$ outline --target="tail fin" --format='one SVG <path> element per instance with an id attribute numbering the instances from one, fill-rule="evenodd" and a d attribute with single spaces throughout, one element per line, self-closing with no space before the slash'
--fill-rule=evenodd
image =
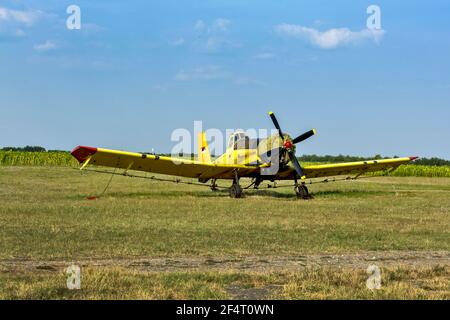
<path id="1" fill-rule="evenodd" d="M 199 163 L 200 162 L 205 162 L 209 163 L 211 162 L 211 158 L 209 149 L 208 144 L 206 138 L 206 133 L 201 131 L 198 135 L 198 147 L 197 154 Z"/>

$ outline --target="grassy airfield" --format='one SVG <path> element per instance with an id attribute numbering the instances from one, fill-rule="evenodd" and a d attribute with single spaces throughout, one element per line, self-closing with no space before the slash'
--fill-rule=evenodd
<path id="1" fill-rule="evenodd" d="M 213 192 L 203 187 L 115 176 L 105 194 L 96 200 L 87 200 L 86 196 L 100 195 L 111 175 L 80 172 L 68 167 L 39 167 L 1 166 L 0 174 L 0 298 L 118 298 L 169 299 L 248 298 L 253 299 L 276 298 L 298 299 L 307 298 L 402 298 L 450 299 L 450 178 L 400 177 L 376 177 L 353 182 L 347 181 L 309 186 L 315 200 L 299 201 L 291 188 L 249 190 L 244 199 L 230 199 L 227 191 Z M 66 289 L 65 267 L 77 262 L 82 268 L 82 290 Z M 377 264 L 382 270 L 382 289 L 374 291 L 366 289 L 368 264 Z"/>

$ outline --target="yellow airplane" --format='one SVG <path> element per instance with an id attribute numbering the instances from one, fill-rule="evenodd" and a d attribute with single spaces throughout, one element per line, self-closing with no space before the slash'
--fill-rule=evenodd
<path id="1" fill-rule="evenodd" d="M 191 160 L 144 153 L 129 152 L 82 146 L 77 147 L 70 153 L 80 162 L 82 170 L 89 165 L 102 166 L 125 169 L 125 175 L 128 170 L 133 170 L 198 179 L 202 183 L 206 183 L 211 180 L 211 189 L 216 190 L 218 178 L 232 180 L 230 195 L 233 199 L 243 197 L 243 190 L 239 182 L 242 177 L 252 178 L 254 187 L 257 188 L 263 181 L 294 180 L 294 189 L 298 197 L 304 199 L 309 199 L 310 195 L 305 183 L 305 179 L 355 174 L 354 179 L 365 173 L 394 169 L 401 165 L 417 159 L 417 157 L 410 157 L 331 164 L 301 166 L 295 154 L 296 145 L 316 134 L 315 129 L 306 132 L 293 139 L 282 130 L 273 112 L 268 113 L 278 132 L 266 139 L 251 139 L 242 132 L 234 132 L 229 139 L 226 152 L 213 161 L 211 158 L 205 132 L 199 133 L 197 160 Z"/>

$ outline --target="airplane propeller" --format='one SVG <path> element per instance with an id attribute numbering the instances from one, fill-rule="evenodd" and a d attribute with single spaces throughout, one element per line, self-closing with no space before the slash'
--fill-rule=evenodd
<path id="1" fill-rule="evenodd" d="M 312 129 L 300 135 L 294 139 L 292 141 L 293 144 L 296 144 L 305 140 L 316 134 L 316 130 L 314 129 Z"/>
<path id="2" fill-rule="evenodd" d="M 282 148 L 288 154 L 289 158 L 292 163 L 294 167 L 296 172 L 301 179 L 305 179 L 304 173 L 296 156 L 295 157 L 294 145 L 307 139 L 316 134 L 316 130 L 313 129 L 304 133 L 300 135 L 294 139 L 292 139 L 287 135 L 283 134 L 283 132 L 273 112 L 269 112 L 269 115 L 274 125 L 278 131 L 280 136 L 283 140 Z"/>

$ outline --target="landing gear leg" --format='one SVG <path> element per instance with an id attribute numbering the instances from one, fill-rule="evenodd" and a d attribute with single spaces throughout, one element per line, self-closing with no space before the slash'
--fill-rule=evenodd
<path id="1" fill-rule="evenodd" d="M 313 198 L 309 193 L 308 189 L 303 181 L 300 185 L 296 180 L 294 189 L 296 193 L 297 197 L 297 198 L 302 199 L 308 200 Z"/>
<path id="2" fill-rule="evenodd" d="M 210 187 L 212 191 L 216 191 L 218 190 L 218 186 L 216 182 L 216 179 L 212 179 L 211 181 L 211 185 Z"/>
<path id="3" fill-rule="evenodd" d="M 254 189 L 258 189 L 260 184 L 261 184 L 263 180 L 258 177 L 259 178 L 255 178 L 254 183 Z"/>
<path id="4" fill-rule="evenodd" d="M 239 184 L 239 177 L 237 171 L 235 171 L 235 178 L 234 178 L 232 186 L 230 188 L 230 197 L 233 198 L 242 198 L 243 196 L 243 191 L 240 185 Z"/>

